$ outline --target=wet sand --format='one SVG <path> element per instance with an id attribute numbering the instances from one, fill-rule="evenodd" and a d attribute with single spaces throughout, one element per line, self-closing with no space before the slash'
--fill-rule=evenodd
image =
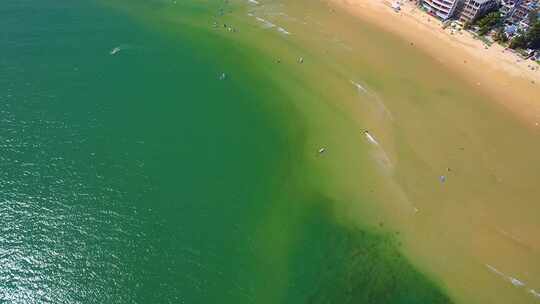
<path id="1" fill-rule="evenodd" d="M 389 6 L 390 1 L 372 0 L 329 0 L 332 4 L 368 22 L 372 23 L 385 30 L 398 35 L 437 60 L 442 65 L 460 74 L 481 90 L 490 95 L 499 103 L 522 117 L 528 125 L 537 127 L 540 122 L 540 65 L 530 60 L 524 60 L 497 44 L 487 48 L 482 41 L 474 38 L 472 34 L 465 31 L 457 32 L 449 28 L 443 29 L 440 21 L 417 8 L 414 4 L 406 1 L 402 8 L 401 12 L 397 13 Z"/>

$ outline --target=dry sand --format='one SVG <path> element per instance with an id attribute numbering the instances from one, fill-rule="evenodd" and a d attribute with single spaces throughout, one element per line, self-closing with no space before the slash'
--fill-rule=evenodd
<path id="1" fill-rule="evenodd" d="M 528 126 L 540 129 L 540 65 L 533 61 L 520 59 L 517 55 L 495 43 L 486 49 L 486 45 L 481 40 L 475 39 L 473 35 L 465 31 L 458 32 L 449 28 L 443 29 L 440 21 L 421 10 L 412 2 L 404 3 L 401 12 L 397 13 L 390 7 L 388 1 L 374 0 L 327 0 L 332 4 L 350 13 L 387 31 L 398 35 L 411 42 L 411 46 L 419 48 L 453 71 L 462 75 L 472 84 L 490 95 L 503 106 L 509 109 L 520 117 Z"/>

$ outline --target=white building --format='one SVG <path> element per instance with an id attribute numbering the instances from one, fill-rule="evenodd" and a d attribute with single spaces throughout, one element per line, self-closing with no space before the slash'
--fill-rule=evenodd
<path id="1" fill-rule="evenodd" d="M 451 18 L 455 14 L 458 7 L 462 0 L 423 0 L 422 3 L 423 7 L 431 13 L 435 15 L 444 20 Z"/>
<path id="2" fill-rule="evenodd" d="M 487 12 L 497 7 L 498 3 L 496 0 L 466 0 L 460 13 L 460 21 L 465 23 L 466 22 L 473 22 L 478 18 L 483 16 Z"/>
<path id="3" fill-rule="evenodd" d="M 501 0 L 501 5 L 500 10 L 504 15 L 504 17 L 509 17 L 512 15 L 516 8 L 523 0 Z"/>

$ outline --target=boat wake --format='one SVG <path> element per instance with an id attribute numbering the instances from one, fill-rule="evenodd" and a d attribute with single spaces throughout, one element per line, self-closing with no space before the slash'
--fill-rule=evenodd
<path id="1" fill-rule="evenodd" d="M 376 148 L 373 152 L 373 156 L 377 162 L 378 163 L 379 163 L 381 167 L 387 170 L 387 173 L 392 172 L 393 168 L 393 165 L 385 150 L 382 148 L 377 140 L 368 130 L 364 131 L 364 137 L 366 138 L 367 142 L 376 147 Z"/>
<path id="2" fill-rule="evenodd" d="M 276 27 L 276 25 L 260 17 L 255 17 L 256 20 L 263 24 L 263 28 L 272 28 Z"/>
<path id="3" fill-rule="evenodd" d="M 290 32 L 289 32 L 285 29 L 281 27 L 277 27 L 279 28 L 277 30 L 281 33 L 286 35 L 290 35 Z"/>
<path id="4" fill-rule="evenodd" d="M 260 2 L 257 0 L 248 0 L 252 5 L 256 5 L 257 7 L 247 14 L 247 15 L 256 19 L 261 24 L 264 29 L 270 29 L 274 28 L 278 33 L 285 35 L 291 35 L 291 33 L 285 28 L 281 26 L 277 25 L 266 19 L 260 16 L 271 17 L 269 18 L 276 17 L 282 17 L 289 18 L 289 16 L 282 12 L 277 12 L 271 9 L 268 11 L 267 5 L 260 5 Z"/>
<path id="5" fill-rule="evenodd" d="M 350 82 L 357 90 L 359 94 L 366 96 L 370 99 L 369 100 L 373 101 L 373 106 L 377 107 L 376 111 L 382 112 L 388 119 L 393 120 L 393 116 L 392 114 L 381 99 L 377 94 L 372 92 L 364 85 L 357 81 L 351 80 L 350 81 Z"/>
<path id="6" fill-rule="evenodd" d="M 364 134 L 366 138 L 368 141 L 369 142 L 377 146 L 379 146 L 379 144 L 375 138 L 369 133 L 370 132 L 366 130 L 365 132 L 364 130 Z"/>
<path id="7" fill-rule="evenodd" d="M 486 267 L 492 272 L 496 274 L 505 280 L 511 283 L 513 286 L 521 288 L 526 288 L 526 283 L 516 278 L 505 274 L 493 266 L 489 264 L 485 264 Z M 529 293 L 535 297 L 540 299 L 540 292 L 535 290 L 535 289 L 528 288 L 527 291 Z"/>
<path id="8" fill-rule="evenodd" d="M 291 33 L 287 30 L 286 29 L 271 22 L 263 18 L 256 16 L 252 13 L 249 13 L 248 15 L 255 18 L 257 21 L 261 23 L 264 29 L 269 29 L 274 28 L 280 33 L 286 35 L 290 35 Z"/>
<path id="9" fill-rule="evenodd" d="M 350 80 L 351 84 L 352 84 L 358 89 L 359 93 L 368 94 L 369 94 L 368 90 L 363 86 L 359 83 L 352 80 Z"/>

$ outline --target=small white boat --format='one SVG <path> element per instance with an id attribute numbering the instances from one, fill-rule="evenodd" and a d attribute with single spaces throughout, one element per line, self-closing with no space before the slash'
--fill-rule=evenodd
<path id="1" fill-rule="evenodd" d="M 326 152 L 326 148 L 322 147 L 324 148 L 320 148 L 318 151 L 319 154 L 322 154 Z"/>
<path id="2" fill-rule="evenodd" d="M 114 49 L 110 51 L 110 55 L 114 55 L 121 51 L 121 48 L 119 47 L 115 47 Z"/>
<path id="3" fill-rule="evenodd" d="M 364 134 L 367 140 L 371 143 L 375 145 L 378 145 L 378 143 L 376 139 L 375 139 L 373 135 L 371 135 L 367 129 L 366 131 L 365 129 Z"/>

